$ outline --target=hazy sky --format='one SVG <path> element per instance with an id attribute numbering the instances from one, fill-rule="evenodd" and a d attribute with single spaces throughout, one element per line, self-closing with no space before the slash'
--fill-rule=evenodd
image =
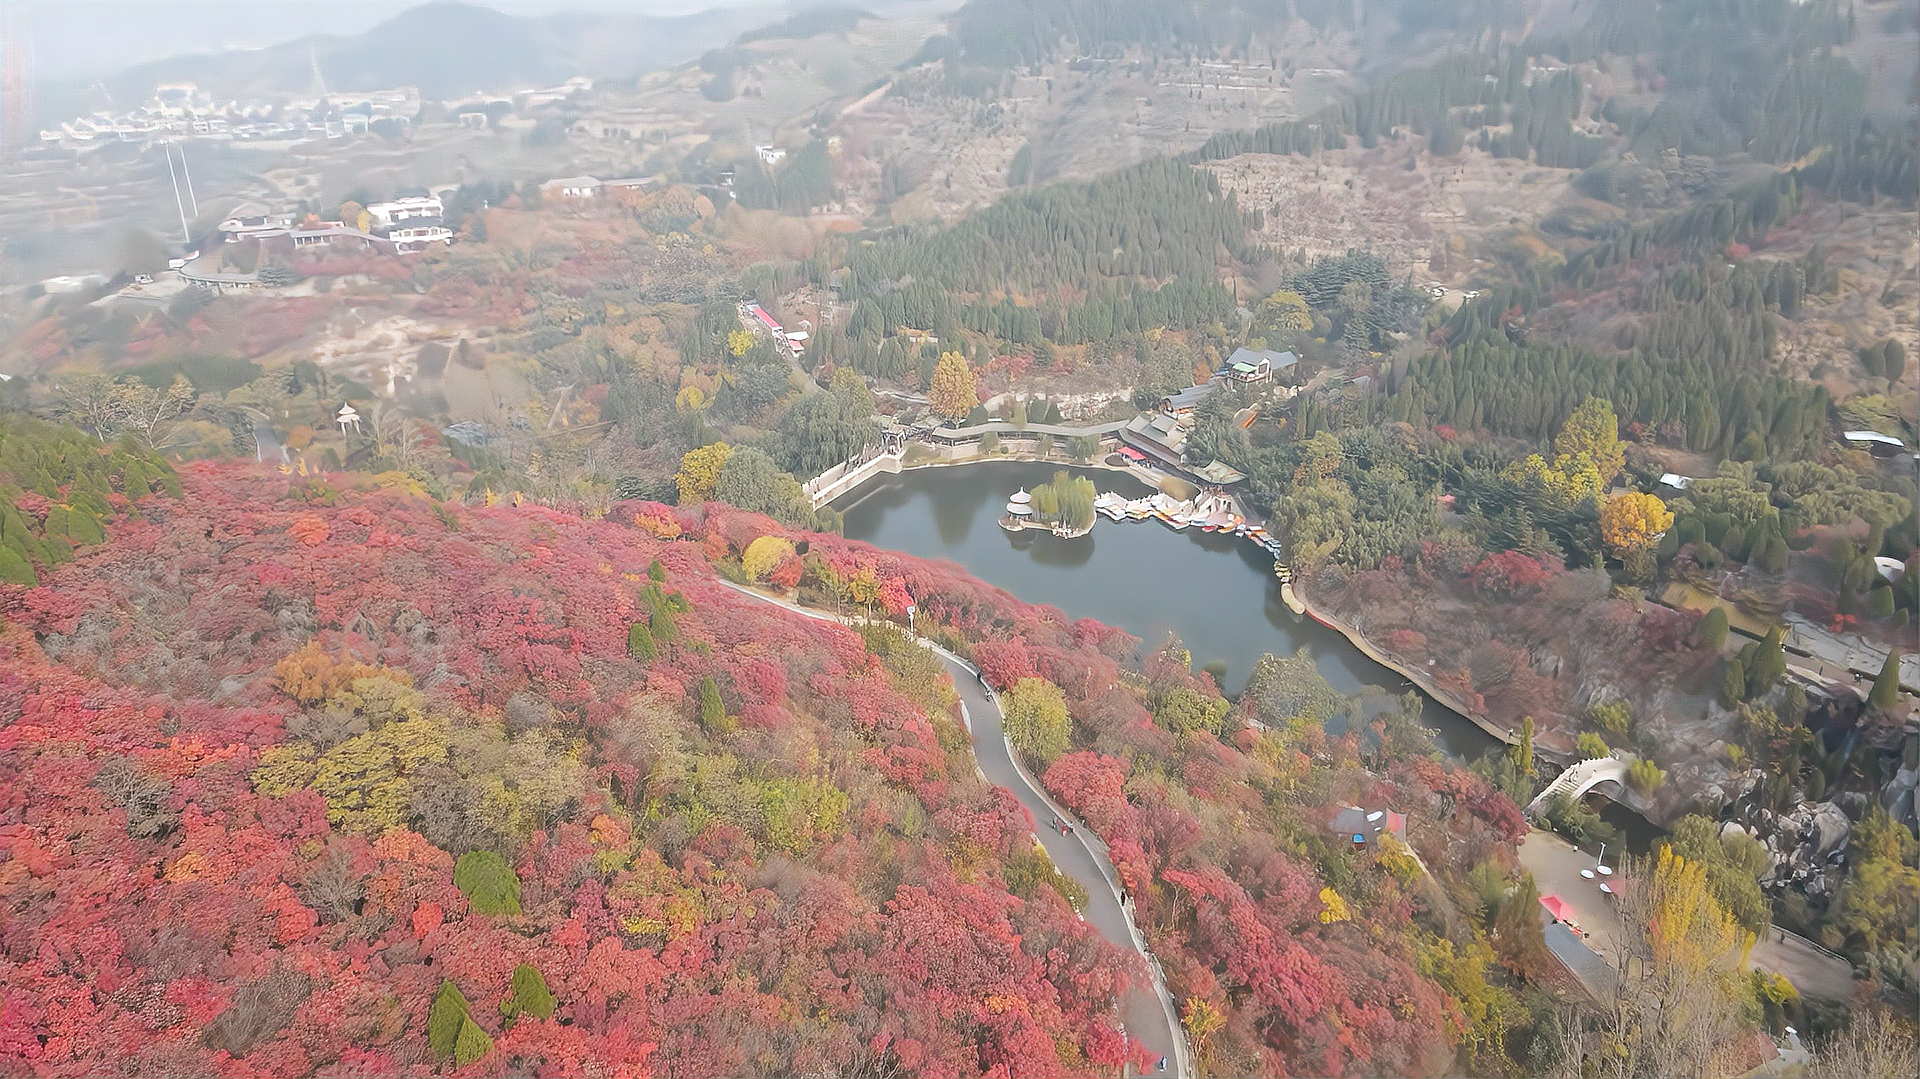
<path id="1" fill-rule="evenodd" d="M 174 55 L 266 46 L 312 33 L 356 34 L 416 4 L 405 0 L 0 0 L 23 15 L 34 75 L 41 79 L 107 75 L 133 64 Z M 542 14 L 559 10 L 633 10 L 668 15 L 715 7 L 763 6 L 773 8 L 792 6 L 776 0 L 484 0 L 485 6 L 516 14 Z M 19 24 L 10 18 L 7 29 Z"/>

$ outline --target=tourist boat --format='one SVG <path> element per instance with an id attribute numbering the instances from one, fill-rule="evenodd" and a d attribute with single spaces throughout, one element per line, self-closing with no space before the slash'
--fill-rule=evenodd
<path id="1" fill-rule="evenodd" d="M 1128 504 L 1126 500 L 1118 495 L 1110 492 L 1101 494 L 1097 497 L 1094 504 L 1097 511 L 1116 521 L 1122 521 L 1127 518 Z"/>

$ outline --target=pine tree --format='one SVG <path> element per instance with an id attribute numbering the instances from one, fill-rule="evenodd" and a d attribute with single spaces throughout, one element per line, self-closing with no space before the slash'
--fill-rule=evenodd
<path id="1" fill-rule="evenodd" d="M 1896 649 L 1890 651 L 1871 689 L 1868 700 L 1869 706 L 1882 711 L 1891 709 L 1896 702 L 1899 691 L 1899 653 Z"/>
<path id="2" fill-rule="evenodd" d="M 1534 774 L 1534 746 L 1535 722 L 1529 714 L 1523 717 L 1518 741 L 1509 747 L 1509 753 L 1520 775 L 1531 780 Z"/>
<path id="3" fill-rule="evenodd" d="M 463 1025 L 469 1021 L 468 1002 L 452 980 L 443 980 L 433 999 L 428 1018 L 428 1035 L 430 1047 L 436 1059 L 443 1059 L 454 1054 L 455 1045 Z"/>
<path id="4" fill-rule="evenodd" d="M 1894 594 L 1892 588 L 1883 582 L 1868 593 L 1867 614 L 1874 619 L 1890 617 L 1894 609 Z"/>
<path id="5" fill-rule="evenodd" d="M 678 630 L 672 603 L 656 584 L 642 590 L 641 597 L 649 608 L 648 626 L 657 644 L 671 644 L 678 638 Z"/>
<path id="6" fill-rule="evenodd" d="M 452 882 L 467 898 L 471 907 L 479 913 L 496 915 L 522 913 L 519 899 L 520 883 L 517 875 L 500 854 L 490 850 L 475 850 L 462 855 L 456 864 Z"/>
<path id="7" fill-rule="evenodd" d="M 711 675 L 702 678 L 699 689 L 699 720 L 703 728 L 710 734 L 722 733 L 729 729 L 728 718 L 716 684 Z"/>
<path id="8" fill-rule="evenodd" d="M 1778 575 L 1785 572 L 1788 566 L 1788 548 L 1784 539 L 1777 535 L 1772 535 L 1767 538 L 1767 543 L 1764 550 L 1757 551 L 1753 558 L 1753 564 L 1766 573 Z"/>
<path id="9" fill-rule="evenodd" d="M 1696 643 L 1700 648 L 1718 652 L 1723 646 L 1728 633 L 1728 618 L 1724 608 L 1716 605 L 1703 616 L 1696 630 Z"/>
<path id="10" fill-rule="evenodd" d="M 472 1020 L 471 1016 L 463 1016 L 453 1048 L 453 1056 L 457 1066 L 465 1066 L 482 1058 L 493 1050 L 494 1044 L 490 1036 Z"/>
<path id="11" fill-rule="evenodd" d="M 1736 658 L 1727 662 L 1720 691 L 1720 702 L 1724 707 L 1733 708 L 1743 699 L 1747 688 L 1747 680 L 1744 668 L 1740 660 Z"/>
<path id="12" fill-rule="evenodd" d="M 1546 946 L 1541 923 L 1538 888 L 1532 874 L 1523 874 L 1519 882 L 1501 903 L 1494 920 L 1494 945 L 1503 962 L 1524 975 L 1538 975 L 1550 969 L 1554 961 Z"/>
<path id="13" fill-rule="evenodd" d="M 635 622 L 630 627 L 627 642 L 628 655 L 644 662 L 650 662 L 657 657 L 658 647 L 654 637 L 646 622 Z"/>
<path id="14" fill-rule="evenodd" d="M 556 1001 L 538 969 L 530 964 L 519 964 L 514 970 L 510 979 L 511 997 L 501 1005 L 503 1014 L 510 1019 L 526 1013 L 541 1019 L 551 1018 L 556 1009 Z"/>
<path id="15" fill-rule="evenodd" d="M 28 587 L 38 586 L 39 580 L 36 571 L 29 561 L 10 547 L 0 546 L 0 582 L 8 582 Z"/>
<path id="16" fill-rule="evenodd" d="M 658 557 L 651 560 L 647 572 L 649 579 L 657 583 L 665 582 L 666 578 L 666 570 Z"/>
<path id="17" fill-rule="evenodd" d="M 1746 693 L 1744 699 L 1757 700 L 1768 692 L 1785 670 L 1783 646 L 1785 631 L 1783 627 L 1777 626 L 1769 630 L 1765 638 L 1754 650 L 1750 659 L 1745 662 Z"/>

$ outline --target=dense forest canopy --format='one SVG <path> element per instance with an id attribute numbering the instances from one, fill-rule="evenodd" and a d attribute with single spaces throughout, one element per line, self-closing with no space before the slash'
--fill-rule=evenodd
<path id="1" fill-rule="evenodd" d="M 906 231 L 849 247 L 844 255 L 849 285 L 856 290 L 874 290 L 910 278 L 947 291 L 1019 291 L 1069 288 L 1091 292 L 1116 282 L 1159 284 L 1175 278 L 1211 279 L 1221 256 L 1254 257 L 1246 239 L 1250 218 L 1212 177 L 1171 160 L 1159 159 L 1083 184 L 1058 184 L 1008 197 L 957 224 L 934 232 Z"/>
<path id="2" fill-rule="evenodd" d="M 1521 6 L 1513 0 L 1360 0 L 1147 0 L 970 0 L 951 18 L 951 32 L 968 61 L 998 67 L 1033 64 L 1056 54 L 1064 43 L 1081 55 L 1108 55 L 1139 47 L 1161 54 L 1212 54 L 1220 50 L 1245 49 L 1251 38 L 1272 38 L 1297 18 L 1320 31 L 1351 29 L 1378 21 L 1410 33 L 1432 30 L 1471 32 L 1504 24 L 1516 16 Z"/>

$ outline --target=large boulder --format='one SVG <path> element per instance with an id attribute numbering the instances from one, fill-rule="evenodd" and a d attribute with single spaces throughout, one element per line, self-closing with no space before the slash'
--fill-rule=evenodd
<path id="1" fill-rule="evenodd" d="M 1809 838 L 1816 854 L 1822 856 L 1840 848 L 1849 836 L 1851 824 L 1845 812 L 1832 802 L 1824 802 L 1813 807 Z"/>

